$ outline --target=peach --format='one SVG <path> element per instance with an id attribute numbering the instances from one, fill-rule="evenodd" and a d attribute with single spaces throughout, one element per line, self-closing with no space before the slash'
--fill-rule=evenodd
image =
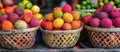
<path id="1" fill-rule="evenodd" d="M 48 30 L 53 30 L 53 26 L 52 22 L 46 22 L 45 29 Z"/>
<path id="2" fill-rule="evenodd" d="M 72 28 L 70 23 L 64 23 L 62 27 L 63 30 L 71 30 Z"/>
<path id="3" fill-rule="evenodd" d="M 79 20 L 80 18 L 80 16 L 77 11 L 72 11 L 71 13 L 73 17 L 73 20 Z"/>
<path id="4" fill-rule="evenodd" d="M 6 20 L 2 22 L 2 29 L 6 31 L 11 30 L 13 29 L 13 25 L 10 21 Z"/>
<path id="5" fill-rule="evenodd" d="M 71 25 L 73 30 L 76 29 L 80 28 L 80 26 L 81 26 L 79 21 L 75 20 L 72 22 L 71 21 Z"/>

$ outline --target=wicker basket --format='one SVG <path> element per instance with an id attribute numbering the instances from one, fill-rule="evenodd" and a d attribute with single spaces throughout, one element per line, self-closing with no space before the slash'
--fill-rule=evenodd
<path id="1" fill-rule="evenodd" d="M 100 28 L 92 27 L 85 25 L 83 26 L 86 28 L 89 35 L 90 39 L 91 42 L 94 47 L 103 48 L 116 48 L 120 47 L 120 28 Z"/>
<path id="2" fill-rule="evenodd" d="M 82 29 L 82 27 L 80 28 L 75 30 L 63 31 L 52 31 L 44 30 L 41 28 L 40 27 L 42 34 L 42 36 L 43 40 L 47 46 L 54 48 L 67 48 L 75 46 L 75 45 L 77 42 L 80 36 L 80 33 Z"/>
<path id="3" fill-rule="evenodd" d="M 16 30 L 6 31 L 0 31 L 0 44 L 3 48 L 12 49 L 22 49 L 29 48 L 33 46 L 35 41 L 36 29 L 37 31 L 38 27 L 33 27 L 35 28 L 23 29 Z"/>

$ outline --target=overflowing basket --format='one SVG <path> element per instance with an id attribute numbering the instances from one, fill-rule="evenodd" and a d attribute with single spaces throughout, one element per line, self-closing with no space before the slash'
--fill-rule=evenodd
<path id="1" fill-rule="evenodd" d="M 105 48 L 116 48 L 120 47 L 120 28 L 100 28 L 92 27 L 85 25 L 84 26 L 87 30 L 88 34 L 90 38 L 90 41 L 94 47 Z"/>
<path id="2" fill-rule="evenodd" d="M 80 33 L 82 29 L 82 27 L 80 28 L 75 30 L 63 31 L 53 31 L 45 30 L 41 28 L 40 27 L 42 34 L 42 36 L 43 40 L 47 46 L 54 48 L 67 48 L 75 46 L 75 45 L 77 42 L 80 36 Z"/>
<path id="3" fill-rule="evenodd" d="M 39 27 L 33 27 L 35 28 L 22 29 L 7 31 L 0 31 L 0 44 L 3 48 L 14 49 L 22 49 L 29 48 L 33 46 L 35 41 L 36 31 Z"/>

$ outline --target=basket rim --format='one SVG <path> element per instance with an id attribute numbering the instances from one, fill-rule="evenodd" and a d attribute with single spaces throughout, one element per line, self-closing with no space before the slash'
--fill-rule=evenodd
<path id="1" fill-rule="evenodd" d="M 86 25 L 83 26 L 88 30 L 98 31 L 107 32 L 116 32 L 120 31 L 120 28 L 103 28 L 93 27 Z"/>
<path id="2" fill-rule="evenodd" d="M 81 31 L 83 28 L 83 23 L 80 28 L 73 30 L 66 30 L 58 31 L 54 30 L 50 31 L 51 30 L 45 30 L 42 28 L 41 27 L 40 25 L 40 30 L 45 32 L 46 33 L 55 33 L 53 34 L 58 33 L 74 33 L 78 31 Z"/>
<path id="3" fill-rule="evenodd" d="M 20 33 L 27 32 L 34 31 L 39 29 L 39 25 L 38 27 L 34 27 L 25 29 L 18 29 L 6 31 L 2 30 L 0 30 L 0 34 L 7 34 Z"/>

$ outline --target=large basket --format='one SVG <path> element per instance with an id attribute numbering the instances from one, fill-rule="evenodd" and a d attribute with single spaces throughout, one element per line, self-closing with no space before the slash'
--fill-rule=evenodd
<path id="1" fill-rule="evenodd" d="M 91 42 L 94 47 L 103 48 L 116 48 L 120 47 L 120 28 L 100 28 L 92 27 L 85 25 L 83 26 L 86 28 L 89 35 L 90 39 Z"/>
<path id="2" fill-rule="evenodd" d="M 29 48 L 33 46 L 35 41 L 36 29 L 37 31 L 38 27 L 33 27 L 35 28 L 23 29 L 16 30 L 6 31 L 0 31 L 0 44 L 3 48 L 12 49 L 22 49 Z"/>
<path id="3" fill-rule="evenodd" d="M 42 36 L 43 40 L 47 46 L 54 48 L 67 48 L 75 46 L 75 45 L 77 42 L 80 36 L 80 33 L 82 29 L 82 27 L 80 28 L 75 30 L 63 31 L 51 31 L 45 30 L 41 28 L 40 27 L 42 34 Z"/>

